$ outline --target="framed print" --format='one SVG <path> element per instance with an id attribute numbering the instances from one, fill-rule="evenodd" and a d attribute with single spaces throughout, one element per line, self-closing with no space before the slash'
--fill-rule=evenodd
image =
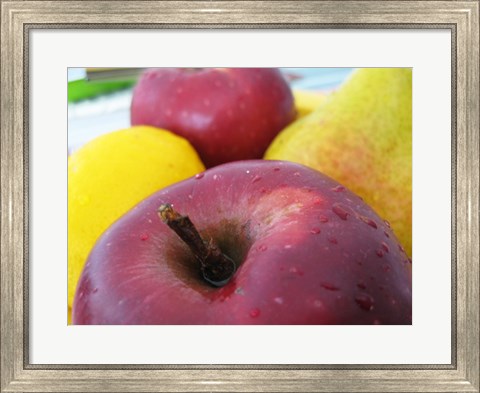
<path id="1" fill-rule="evenodd" d="M 478 1 L 184 1 L 1 1 L 1 326 L 1 392 L 100 391 L 299 391 L 480 392 L 479 295 L 479 9 Z M 409 309 L 401 308 L 398 296 L 387 297 L 398 313 L 386 326 L 376 317 L 367 321 L 296 323 L 282 314 L 271 322 L 253 326 L 268 315 L 263 299 L 239 319 L 226 307 L 217 324 L 201 315 L 210 312 L 186 307 L 189 297 L 175 307 L 171 321 L 164 324 L 143 309 L 140 319 L 110 318 L 113 307 L 119 310 L 133 298 L 115 298 L 110 287 L 108 312 L 94 317 L 94 310 L 76 306 L 73 326 L 67 319 L 67 262 L 72 218 L 67 157 L 90 137 L 70 132 L 76 127 L 86 131 L 85 113 L 98 125 L 100 117 L 90 116 L 96 108 L 70 105 L 72 74 L 87 69 L 111 73 L 139 72 L 151 67 L 178 67 L 195 74 L 197 68 L 220 67 L 224 74 L 231 68 L 280 68 L 292 87 L 305 70 L 409 70 L 411 135 L 410 149 L 412 210 L 411 236 L 412 259 L 403 258 L 410 270 Z M 391 248 L 388 224 L 356 214 L 366 229 L 375 230 L 381 225 L 383 239 L 376 250 L 376 259 L 404 253 Z M 372 312 L 381 304 L 362 292 L 368 284 L 356 282 L 355 312 Z M 255 244 L 255 252 L 262 253 L 269 247 L 287 254 L 291 244 L 283 238 L 275 244 Z M 180 214 L 164 203 L 158 214 L 172 228 Z M 302 145 L 294 137 L 289 143 L 299 156 L 320 140 L 320 134 Z M 327 279 L 319 283 L 319 288 L 335 295 L 338 308 L 342 303 L 339 288 Z M 348 221 L 352 211 L 337 203 L 331 208 L 338 222 Z M 130 96 L 119 96 L 104 107 L 130 110 Z M 82 296 L 100 295 L 102 291 L 82 276 Z M 222 288 L 228 281 L 202 270 L 204 279 Z M 392 81 L 383 101 L 402 100 Z M 132 235 L 143 248 L 152 235 L 142 230 Z M 305 277 L 293 257 L 285 273 Z M 277 307 L 287 298 L 261 289 Z M 127 244 L 120 249 L 121 256 L 145 252 Z M 359 90 L 366 102 L 376 83 L 370 82 Z M 328 235 L 322 226 L 309 227 L 309 236 Z M 318 298 L 306 296 L 310 306 L 320 309 L 326 304 Z M 237 230 L 234 243 L 227 239 L 221 244 L 243 243 L 245 233 Z M 260 183 L 260 178 L 243 167 L 250 183 Z M 198 165 L 196 184 L 209 180 Z M 181 323 L 192 314 L 200 314 L 199 323 Z M 384 262 L 378 270 L 389 275 L 393 267 Z M 132 162 L 140 175 L 152 169 Z M 295 195 L 297 207 L 306 203 L 305 195 Z M 111 247 L 111 239 L 97 242 L 96 247 Z M 97 163 L 86 177 L 105 168 Z M 330 186 L 339 195 L 344 191 L 341 185 Z M 347 120 L 340 122 L 342 129 L 352 129 Z M 244 288 L 238 285 L 233 292 L 240 297 Z M 387 178 L 393 182 L 400 177 L 397 171 Z M 139 110 L 141 117 L 149 104 L 143 102 Z M 215 249 L 214 241 L 197 243 Z M 211 106 L 213 101 L 202 98 L 202 106 Z M 121 269 L 106 272 L 110 280 Z M 234 185 L 228 185 L 223 195 L 233 191 Z M 339 242 L 329 234 L 331 247 Z M 382 122 L 387 129 L 396 119 Z M 208 153 L 201 151 L 203 161 L 209 160 Z M 173 163 L 189 161 L 178 156 Z M 390 153 L 384 160 L 396 161 Z M 291 177 L 302 177 L 298 169 Z M 355 161 L 349 168 L 361 168 Z M 95 253 L 88 259 L 95 265 Z M 211 201 L 205 197 L 204 210 Z M 331 104 L 328 113 L 337 111 Z M 262 203 L 254 203 L 257 212 Z M 165 116 L 173 115 L 166 107 Z M 127 264 L 122 269 L 135 269 Z"/>

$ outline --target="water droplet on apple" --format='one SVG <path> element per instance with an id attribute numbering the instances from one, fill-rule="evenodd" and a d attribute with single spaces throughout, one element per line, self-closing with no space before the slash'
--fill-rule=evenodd
<path id="1" fill-rule="evenodd" d="M 320 284 L 324 289 L 332 291 L 336 291 L 340 289 L 336 286 L 332 284 L 327 282 L 324 282 Z"/>
<path id="2" fill-rule="evenodd" d="M 80 299 L 81 298 L 84 296 L 84 292 L 82 291 L 80 291 L 78 295 Z"/>
<path id="3" fill-rule="evenodd" d="M 297 177 L 299 177 L 301 175 L 300 172 L 294 172 L 294 174 L 293 175 Z"/>
<path id="4" fill-rule="evenodd" d="M 364 216 L 360 216 L 360 219 L 365 223 L 373 228 L 377 229 L 377 225 L 376 222 L 369 218 Z"/>
<path id="5" fill-rule="evenodd" d="M 389 228 L 391 227 L 390 223 L 388 222 L 390 221 L 384 220 L 385 225 Z"/>
<path id="6" fill-rule="evenodd" d="M 338 185 L 334 187 L 333 186 L 332 191 L 337 192 L 341 192 L 345 191 L 345 187 L 340 185 Z"/>
<path id="7" fill-rule="evenodd" d="M 275 297 L 274 300 L 274 302 L 278 304 L 282 304 L 284 303 L 284 299 L 281 297 Z"/>
<path id="8" fill-rule="evenodd" d="M 246 174 L 249 174 L 250 172 L 250 170 L 246 170 Z"/>
<path id="9" fill-rule="evenodd" d="M 262 244 L 263 245 L 259 245 L 257 249 L 262 252 L 267 250 L 268 247 L 266 245 Z"/>
<path id="10" fill-rule="evenodd" d="M 359 281 L 357 284 L 357 287 L 361 289 L 366 289 L 366 286 L 364 282 L 363 281 Z"/>
<path id="11" fill-rule="evenodd" d="M 235 289 L 235 293 L 239 295 L 243 295 L 242 296 L 244 295 L 244 291 L 242 287 L 238 287 Z"/>
<path id="12" fill-rule="evenodd" d="M 338 244 L 338 240 L 335 237 L 329 236 L 328 239 L 329 242 L 333 244 Z"/>
<path id="13" fill-rule="evenodd" d="M 253 178 L 252 183 L 255 183 L 261 180 L 262 178 L 259 176 L 257 175 Z"/>
<path id="14" fill-rule="evenodd" d="M 291 267 L 289 270 L 290 273 L 300 275 L 298 276 L 303 276 L 304 274 L 304 272 L 296 267 Z"/>
<path id="15" fill-rule="evenodd" d="M 401 252 L 405 253 L 405 250 L 401 244 L 398 244 L 398 247 Z"/>
<path id="16" fill-rule="evenodd" d="M 388 238 L 390 237 L 389 233 L 386 231 L 384 231 L 385 236 Z"/>
<path id="17" fill-rule="evenodd" d="M 320 234 L 321 232 L 320 228 L 316 227 L 312 228 L 310 232 L 313 234 Z"/>
<path id="18" fill-rule="evenodd" d="M 92 291 L 92 293 L 94 293 L 98 292 L 98 288 L 94 288 Z"/>
<path id="19" fill-rule="evenodd" d="M 347 219 L 347 217 L 349 214 L 345 208 L 341 205 L 336 203 L 332 206 L 332 210 L 340 219 L 345 220 Z"/>
<path id="20" fill-rule="evenodd" d="M 255 308 L 250 311 L 250 317 L 255 318 L 259 316 L 260 314 L 260 310 L 257 308 Z"/>
<path id="21" fill-rule="evenodd" d="M 276 167 L 272 170 L 276 172 L 281 170 L 280 169 L 279 167 L 278 167 Z"/>
<path id="22" fill-rule="evenodd" d="M 195 175 L 195 179 L 200 180 L 198 179 L 202 179 L 204 177 L 204 173 L 199 173 Z"/>
<path id="23" fill-rule="evenodd" d="M 213 177 L 213 180 L 217 180 L 218 179 L 218 175 L 215 174 Z"/>
<path id="24" fill-rule="evenodd" d="M 324 306 L 322 301 L 318 299 L 314 300 L 313 304 L 315 308 L 323 308 Z"/>
<path id="25" fill-rule="evenodd" d="M 321 204 L 322 203 L 322 199 L 320 198 L 315 198 L 313 201 L 313 205 L 317 206 Z"/>
<path id="26" fill-rule="evenodd" d="M 379 257 L 383 257 L 384 256 L 384 252 L 383 249 L 377 249 L 376 251 L 376 255 Z"/>
<path id="27" fill-rule="evenodd" d="M 323 223 L 325 223 L 329 221 L 327 216 L 323 215 L 319 215 L 319 217 L 318 217 L 320 222 Z"/>
<path id="28" fill-rule="evenodd" d="M 387 244 L 384 242 L 382 242 L 381 245 L 384 251 L 388 253 L 389 252 L 389 248 Z"/>
<path id="29" fill-rule="evenodd" d="M 355 296 L 355 301 L 359 307 L 365 310 L 369 311 L 373 310 L 374 300 L 369 294 L 365 293 L 361 293 Z"/>
<path id="30" fill-rule="evenodd" d="M 150 236 L 146 233 L 142 233 L 144 234 L 141 234 L 140 239 L 143 241 L 147 240 L 149 237 Z"/>
<path id="31" fill-rule="evenodd" d="M 292 247 L 292 245 L 288 244 L 284 246 L 284 249 L 291 249 Z"/>
<path id="32" fill-rule="evenodd" d="M 388 264 L 384 264 L 382 267 L 383 271 L 386 273 L 390 271 L 391 269 L 390 265 Z"/>

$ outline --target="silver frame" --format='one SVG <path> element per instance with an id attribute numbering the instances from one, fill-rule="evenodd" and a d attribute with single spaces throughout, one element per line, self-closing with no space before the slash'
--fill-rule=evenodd
<path id="1" fill-rule="evenodd" d="M 289 0 L 269 1 L 44 1 L 1 1 L 1 81 L 0 123 L 1 137 L 1 243 L 0 304 L 1 392 L 111 392 L 203 391 L 326 392 L 479 392 L 480 381 L 479 312 L 479 7 L 478 1 L 394 1 L 376 0 L 354 1 Z M 28 269 L 29 185 L 28 162 L 29 79 L 28 34 L 30 29 L 83 28 L 147 28 L 232 28 L 239 29 L 258 28 L 427 29 L 434 28 L 449 29 L 452 34 L 452 321 L 452 359 L 449 365 L 129 365 L 33 365 L 28 362 Z"/>

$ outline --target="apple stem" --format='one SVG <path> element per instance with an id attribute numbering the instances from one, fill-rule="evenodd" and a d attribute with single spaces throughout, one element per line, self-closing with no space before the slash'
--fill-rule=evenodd
<path id="1" fill-rule="evenodd" d="M 220 287 L 226 285 L 233 276 L 235 272 L 236 268 L 234 261 L 223 253 L 213 240 L 205 241 L 200 235 L 188 216 L 183 216 L 173 209 L 172 205 L 167 203 L 161 205 L 158 209 L 158 215 L 189 247 L 199 262 L 201 271 L 205 280 L 216 287 Z"/>

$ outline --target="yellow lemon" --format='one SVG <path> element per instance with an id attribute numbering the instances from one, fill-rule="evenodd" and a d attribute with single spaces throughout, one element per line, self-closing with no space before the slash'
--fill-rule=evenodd
<path id="1" fill-rule="evenodd" d="M 325 102 L 327 98 L 327 94 L 319 92 L 314 91 L 300 90 L 293 90 L 293 94 L 294 98 L 295 106 L 297 113 L 297 119 L 305 116 L 311 113 L 317 109 Z"/>
<path id="2" fill-rule="evenodd" d="M 70 156 L 68 163 L 68 306 L 72 306 L 76 286 L 83 267 L 91 249 L 100 235 L 117 219 L 142 200 L 156 191 L 169 185 L 192 176 L 205 169 L 196 152 L 187 140 L 165 130 L 144 126 L 139 126 L 103 135 L 91 141 Z"/>

